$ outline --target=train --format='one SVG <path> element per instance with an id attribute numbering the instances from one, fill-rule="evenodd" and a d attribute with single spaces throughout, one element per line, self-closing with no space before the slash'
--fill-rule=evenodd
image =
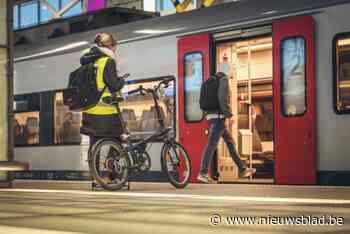
<path id="1" fill-rule="evenodd" d="M 113 34 L 118 39 L 117 58 L 117 68 L 121 74 L 130 73 L 131 77 L 123 90 L 125 101 L 121 103 L 122 113 L 132 133 L 142 136 L 153 133 L 158 128 L 151 100 L 148 96 L 126 96 L 127 91 L 139 86 L 152 87 L 165 77 L 174 77 L 174 82 L 162 92 L 162 107 L 167 126 L 173 126 L 174 136 L 187 150 L 191 158 L 193 171 L 192 182 L 196 182 L 203 150 L 208 139 L 208 122 L 199 106 L 200 86 L 210 75 L 220 71 L 226 73 L 229 78 L 230 90 L 229 100 L 234 117 L 227 121 L 227 127 L 236 141 L 241 157 L 248 166 L 256 168 L 257 172 L 252 178 L 238 179 L 238 172 L 223 142 L 220 142 L 213 163 L 212 174 L 217 174 L 219 183 L 263 183 L 281 185 L 350 185 L 350 115 L 350 26 L 349 21 L 350 1 L 340 0 L 297 1 L 257 0 L 246 0 L 226 3 L 177 14 L 110 26 L 106 25 L 87 31 L 78 32 L 55 38 L 42 39 L 14 47 L 14 114 L 15 160 L 29 162 L 31 170 L 16 173 L 14 178 L 27 179 L 89 180 L 87 157 L 88 137 L 79 133 L 81 113 L 70 111 L 63 103 L 62 92 L 67 86 L 69 74 L 78 66 L 82 50 L 88 48 L 95 34 L 105 32 Z M 152 166 L 149 172 L 133 179 L 137 181 L 162 181 L 167 180 L 161 171 L 159 155 L 161 145 L 155 141 L 148 150 L 152 158 Z"/>

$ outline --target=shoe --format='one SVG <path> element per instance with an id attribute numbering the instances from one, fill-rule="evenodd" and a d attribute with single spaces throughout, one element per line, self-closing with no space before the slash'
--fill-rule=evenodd
<path id="1" fill-rule="evenodd" d="M 256 173 L 256 169 L 254 168 L 246 168 L 244 171 L 240 172 L 239 176 L 241 177 L 239 178 L 244 178 L 249 177 Z"/>
<path id="2" fill-rule="evenodd" d="M 209 179 L 208 175 L 205 175 L 199 174 L 197 178 L 197 180 L 199 180 L 201 182 L 206 183 L 210 183 L 210 179 Z"/>

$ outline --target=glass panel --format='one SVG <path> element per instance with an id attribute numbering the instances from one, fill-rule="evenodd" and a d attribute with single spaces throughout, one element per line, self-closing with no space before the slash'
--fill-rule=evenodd
<path id="1" fill-rule="evenodd" d="M 28 2 L 23 3 L 20 5 L 21 19 L 21 27 L 27 27 L 35 25 L 39 24 L 38 23 L 38 2 L 36 1 L 30 1 Z"/>
<path id="2" fill-rule="evenodd" d="M 15 145 L 22 145 L 20 146 L 27 145 L 34 145 L 39 144 L 40 121 L 39 113 L 40 112 L 27 112 L 23 113 L 16 113 L 15 116 L 14 123 L 14 127 Z"/>
<path id="3" fill-rule="evenodd" d="M 82 3 L 80 2 L 78 3 L 71 9 L 62 16 L 64 17 L 69 17 L 81 14 L 82 12 Z M 62 6 L 64 7 L 72 0 L 63 0 L 62 2 Z"/>
<path id="4" fill-rule="evenodd" d="M 171 0 L 163 0 L 162 2 L 162 6 L 161 10 L 168 11 L 166 10 L 171 10 L 175 9 L 173 3 L 172 4 Z"/>
<path id="5" fill-rule="evenodd" d="M 187 54 L 184 59 L 184 90 L 185 94 L 184 97 L 185 113 L 185 117 L 186 121 L 191 122 L 200 121 L 203 117 L 203 113 L 201 109 L 199 104 L 200 94 L 200 89 L 203 82 L 203 58 L 202 54 L 198 53 L 193 53 L 191 54 Z"/>
<path id="6" fill-rule="evenodd" d="M 300 37 L 287 39 L 282 42 L 282 106 L 282 110 L 284 115 L 289 116 L 295 116 L 304 114 L 306 111 L 306 75 L 305 64 L 306 60 L 305 47 L 305 39 Z"/>
<path id="7" fill-rule="evenodd" d="M 13 7 L 13 27 L 14 29 L 18 29 L 19 27 L 19 15 L 18 13 L 19 9 L 18 5 L 17 5 Z"/>
<path id="8" fill-rule="evenodd" d="M 337 62 L 337 72 L 336 70 L 337 78 L 337 105 L 336 107 L 338 112 L 350 111 L 350 37 L 341 39 L 337 40 L 336 56 Z"/>
<path id="9" fill-rule="evenodd" d="M 126 93 L 129 91 L 137 89 L 141 85 L 145 88 L 152 88 L 156 86 L 160 81 L 149 81 L 135 84 L 130 84 L 123 88 L 122 90 L 125 101 L 123 101 L 121 105 L 122 115 L 128 127 L 130 132 L 134 135 L 143 136 L 150 135 L 160 128 L 160 126 L 158 121 L 157 114 L 154 104 L 154 101 L 151 94 L 142 95 L 138 94 L 133 94 L 128 96 Z M 160 100 L 159 102 L 161 113 L 164 119 L 165 126 L 174 128 L 175 104 L 174 85 L 172 81 L 168 87 L 160 90 Z"/>
<path id="10" fill-rule="evenodd" d="M 0 1 L 0 45 L 6 45 L 7 43 L 7 12 L 6 1 Z"/>
<path id="11" fill-rule="evenodd" d="M 41 3 L 40 11 L 41 19 L 40 17 L 41 22 L 45 22 L 51 20 L 53 16 L 53 14 L 52 12 L 48 10 L 47 6 L 45 4 Z M 48 0 L 48 1 L 55 10 L 59 10 L 59 0 Z"/>
<path id="12" fill-rule="evenodd" d="M 55 144 L 80 144 L 82 138 L 80 134 L 80 130 L 82 115 L 80 112 L 75 112 L 69 111 L 69 107 L 63 104 L 63 96 L 62 92 L 56 93 L 55 98 Z"/>

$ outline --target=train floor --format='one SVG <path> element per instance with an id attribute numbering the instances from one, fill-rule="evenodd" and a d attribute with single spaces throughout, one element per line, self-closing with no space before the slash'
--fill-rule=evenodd
<path id="1" fill-rule="evenodd" d="M 91 191 L 89 182 L 43 181 L 15 181 L 13 189 L 0 189 L 0 227 L 1 233 L 130 233 L 276 233 L 350 233 L 350 187 L 290 186 L 284 186 L 253 184 L 190 184 L 186 189 L 176 190 L 168 183 L 131 183 L 130 190 L 124 190 L 116 192 Z"/>

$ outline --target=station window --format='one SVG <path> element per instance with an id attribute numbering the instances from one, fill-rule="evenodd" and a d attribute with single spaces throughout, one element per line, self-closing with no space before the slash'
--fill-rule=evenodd
<path id="1" fill-rule="evenodd" d="M 295 37 L 283 40 L 281 48 L 282 68 L 281 74 L 282 105 L 282 113 L 286 116 L 298 116 L 303 115 L 306 111 L 306 67 L 305 69 L 306 61 L 306 53 L 305 55 L 306 48 L 305 43 L 305 39 L 301 37 Z"/>
<path id="2" fill-rule="evenodd" d="M 48 8 L 45 4 L 41 3 L 40 4 L 40 21 L 42 22 L 46 22 L 52 19 L 53 18 L 53 14 Z M 59 0 L 48 0 L 48 1 L 53 8 L 58 11 L 60 9 L 60 5 Z"/>
<path id="3" fill-rule="evenodd" d="M 350 113 L 350 33 L 346 34 L 339 34 L 335 39 L 334 49 L 335 51 L 335 70 L 334 68 L 335 76 L 335 108 L 337 113 Z"/>
<path id="4" fill-rule="evenodd" d="M 151 94 L 147 94 L 143 95 L 138 94 L 126 95 L 126 92 L 137 89 L 141 85 L 145 88 L 153 88 L 161 81 L 147 81 L 145 82 L 138 82 L 134 84 L 130 84 L 124 87 L 122 91 L 125 100 L 122 102 L 120 107 L 122 112 L 122 115 L 132 135 L 143 136 L 151 135 L 152 134 L 159 129 L 160 126 L 158 120 L 156 110 L 153 99 Z M 166 127 L 171 127 L 175 128 L 174 123 L 175 125 L 175 90 L 174 81 L 166 88 L 160 90 L 160 100 L 159 104 L 164 121 Z"/>
<path id="5" fill-rule="evenodd" d="M 81 14 L 82 12 L 82 1 L 81 1 L 78 3 L 72 8 L 63 15 L 63 17 L 70 17 Z M 71 0 L 62 0 L 62 6 L 65 6 L 71 2 Z"/>
<path id="6" fill-rule="evenodd" d="M 184 105 L 185 117 L 186 121 L 191 122 L 195 122 L 199 121 L 203 119 L 203 113 L 199 105 L 200 93 L 200 89 L 203 82 L 203 57 L 201 53 L 197 52 L 185 55 L 184 60 Z"/>
<path id="7" fill-rule="evenodd" d="M 173 5 L 172 0 L 156 0 L 156 9 L 158 12 L 165 11 L 171 11 L 175 10 L 174 3 Z M 190 3 L 194 6 L 196 6 L 197 2 L 197 0 L 192 0 L 192 3 Z M 180 3 L 184 1 L 179 1 Z"/>
<path id="8" fill-rule="evenodd" d="M 80 128 L 82 115 L 81 112 L 73 112 L 69 110 L 69 107 L 64 105 L 63 100 L 63 96 L 62 92 L 56 92 L 54 99 L 54 120 L 55 144 L 80 144 L 82 139 L 80 132 Z"/>
<path id="9" fill-rule="evenodd" d="M 38 0 L 34 0 L 30 1 L 27 1 L 23 3 L 18 4 L 13 7 L 14 14 L 13 15 L 13 28 L 16 29 L 24 28 L 37 25 L 40 23 L 44 23 L 49 21 L 53 18 L 53 14 L 46 5 Z M 69 17 L 81 14 L 83 10 L 83 1 L 81 0 L 63 15 L 63 17 Z M 52 6 L 55 11 L 60 11 L 72 1 L 70 0 L 46 0 Z"/>
<path id="10" fill-rule="evenodd" d="M 21 28 L 36 25 L 39 23 L 38 4 L 38 2 L 36 1 L 29 1 L 21 4 L 20 5 L 20 26 Z"/>
<path id="11" fill-rule="evenodd" d="M 157 12 L 158 11 L 164 11 L 175 10 L 175 8 L 171 0 L 157 0 L 156 3 Z"/>
<path id="12" fill-rule="evenodd" d="M 18 5 L 17 5 L 13 7 L 13 27 L 14 29 L 18 29 L 19 27 L 19 9 Z"/>
<path id="13" fill-rule="evenodd" d="M 15 144 L 16 146 L 33 145 L 37 145 L 39 144 L 40 122 L 39 112 L 26 112 L 22 113 L 17 113 L 15 114 L 14 125 L 14 130 Z"/>

